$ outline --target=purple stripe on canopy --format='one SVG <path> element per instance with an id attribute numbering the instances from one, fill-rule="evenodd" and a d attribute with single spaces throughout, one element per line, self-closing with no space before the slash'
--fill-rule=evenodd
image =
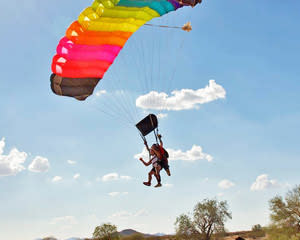
<path id="1" fill-rule="evenodd" d="M 166 0 L 169 2 L 174 6 L 175 10 L 182 7 L 184 6 L 182 5 L 178 2 L 175 0 Z"/>

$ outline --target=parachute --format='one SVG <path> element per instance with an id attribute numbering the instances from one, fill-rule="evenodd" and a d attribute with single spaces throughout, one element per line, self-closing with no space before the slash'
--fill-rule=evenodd
<path id="1" fill-rule="evenodd" d="M 58 95 L 73 97 L 81 101 L 93 94 L 94 89 L 116 58 L 128 39 L 142 26 L 152 19 L 159 17 L 176 10 L 186 5 L 194 6 L 203 0 L 184 0 L 180 1 L 172 0 L 95 0 L 92 5 L 84 10 L 78 18 L 78 20 L 72 23 L 66 32 L 66 36 L 61 39 L 57 47 L 56 54 L 53 58 L 52 65 L 52 74 L 50 78 L 52 91 Z M 192 28 L 189 26 L 184 26 L 187 30 Z"/>
<path id="2" fill-rule="evenodd" d="M 144 137 L 156 129 L 157 129 L 158 125 L 158 120 L 155 114 L 149 114 L 148 116 L 143 119 L 138 123 L 137 122 L 136 126 L 140 132 L 143 137 Z"/>

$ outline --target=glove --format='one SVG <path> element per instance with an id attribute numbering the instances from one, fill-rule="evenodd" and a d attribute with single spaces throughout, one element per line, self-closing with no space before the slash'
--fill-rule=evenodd
<path id="1" fill-rule="evenodd" d="M 159 139 L 163 138 L 161 137 L 163 136 L 159 134 L 157 135 Z"/>

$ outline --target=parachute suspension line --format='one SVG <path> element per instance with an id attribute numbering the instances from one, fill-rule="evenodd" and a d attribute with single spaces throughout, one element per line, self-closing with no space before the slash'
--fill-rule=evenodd
<path id="1" fill-rule="evenodd" d="M 154 133 L 157 145 L 158 143 L 159 145 L 158 140 L 158 128 L 156 128 L 155 130 L 154 128 Z"/>
<path id="2" fill-rule="evenodd" d="M 126 107 L 122 90 L 120 91 L 119 92 L 115 85 L 115 81 L 111 81 L 114 86 L 113 87 L 115 92 L 113 94 L 111 98 L 112 101 L 111 102 L 114 107 L 114 111 L 116 111 L 116 114 L 121 115 L 123 115 L 126 120 L 126 121 L 131 123 L 132 121 L 131 117 Z M 122 100 L 121 101 L 117 99 L 118 97 Z"/>
<path id="3" fill-rule="evenodd" d="M 154 132 L 155 140 L 156 138 L 156 142 L 158 145 L 158 128 L 159 127 L 155 128 L 153 132 Z M 154 128 L 154 123 L 153 122 L 151 114 L 150 117 L 151 124 Z"/>
<path id="4" fill-rule="evenodd" d="M 179 59 L 180 57 L 178 53 L 176 56 L 175 54 L 175 65 L 173 70 L 171 76 L 170 80 L 168 81 L 168 85 L 167 89 L 169 93 L 170 91 L 173 86 L 176 73 L 178 68 L 179 68 L 177 64 L 179 61 Z M 192 30 L 191 21 L 192 15 L 192 11 L 190 11 L 187 17 L 188 21 L 187 23 L 183 25 L 182 30 L 187 31 L 185 32 L 190 32 Z M 182 37 L 181 42 L 179 45 L 179 51 L 182 51 L 183 47 L 184 47 L 186 38 L 184 37 Z M 165 109 L 165 106 L 164 107 Z"/>
<path id="5" fill-rule="evenodd" d="M 127 95 L 124 91 L 120 90 L 118 93 L 121 99 L 120 105 L 123 105 L 125 108 L 126 114 L 130 119 L 131 123 L 133 123 L 136 121 L 137 115 L 136 110 L 132 105 L 132 101 L 134 101 L 132 95 L 128 93 Z M 118 58 L 122 63 L 124 66 L 128 66 L 128 64 L 126 61 L 128 56 L 126 56 L 126 58 L 122 56 L 118 56 L 120 57 Z M 120 75 L 115 72 L 112 73 L 115 75 L 118 82 L 119 87 L 120 89 L 121 83 L 121 79 Z M 123 76 L 125 76 L 124 71 L 122 75 Z"/>
<path id="6" fill-rule="evenodd" d="M 168 28 L 181 29 L 181 27 L 175 26 L 160 25 L 152 24 L 145 24 L 143 25 L 154 27 Z"/>
<path id="7" fill-rule="evenodd" d="M 119 116 L 117 116 L 113 114 L 103 110 L 104 109 L 98 108 L 100 107 L 93 106 L 93 108 L 101 112 L 115 120 L 119 121 L 122 124 L 126 127 L 131 126 L 133 126 L 127 122 L 129 121 L 126 121 L 122 118 Z"/>
<path id="8" fill-rule="evenodd" d="M 189 32 L 192 30 L 191 22 L 187 22 L 187 23 L 182 26 L 183 27 L 175 26 L 162 25 L 150 24 L 147 23 L 143 25 L 147 26 L 154 27 L 164 28 L 168 28 L 179 29 Z"/>
<path id="9" fill-rule="evenodd" d="M 127 96 L 131 94 L 129 94 L 125 95 L 124 91 L 122 89 L 115 93 L 119 95 L 121 101 L 118 101 L 118 103 L 122 108 L 124 113 L 127 117 L 128 118 L 130 123 L 134 123 L 135 122 L 131 107 L 130 107 L 131 105 L 129 100 Z M 119 83 L 118 85 L 121 86 L 121 81 L 118 75 L 116 75 Z"/>

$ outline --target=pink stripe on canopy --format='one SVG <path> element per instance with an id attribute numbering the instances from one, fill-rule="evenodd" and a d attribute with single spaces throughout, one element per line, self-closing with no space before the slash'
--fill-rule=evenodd
<path id="1" fill-rule="evenodd" d="M 77 44 L 70 40 L 65 37 L 60 40 L 59 46 L 58 44 L 57 49 L 57 55 L 69 60 L 97 60 L 106 61 L 112 63 L 122 48 L 122 47 L 114 45 L 85 45 Z"/>

